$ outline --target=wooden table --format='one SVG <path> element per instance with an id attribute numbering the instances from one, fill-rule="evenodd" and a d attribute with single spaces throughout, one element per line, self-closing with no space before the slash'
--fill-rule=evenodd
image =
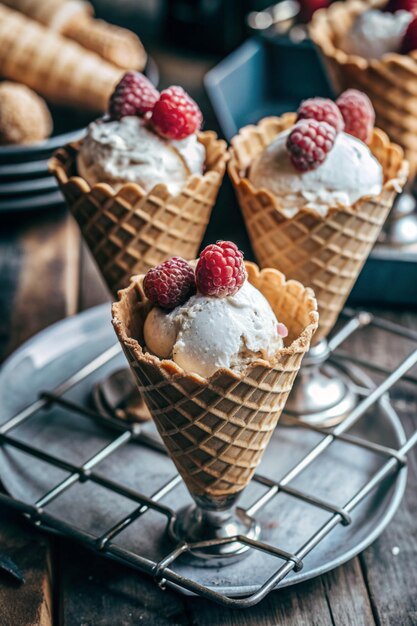
<path id="1" fill-rule="evenodd" d="M 0 510 L 0 550 L 8 553 L 24 571 L 27 583 L 18 587 L 0 574 L 0 626 L 10 626 L 62 624 L 66 626 L 183 625 L 203 626 L 342 625 L 385 625 L 410 626 L 417 624 L 417 451 L 410 457 L 408 487 L 404 500 L 392 523 L 377 541 L 361 555 L 334 571 L 298 586 L 270 594 L 261 604 L 247 611 L 227 610 L 197 598 L 188 598 L 170 591 L 162 591 L 152 581 L 116 564 L 105 561 L 62 539 L 50 538 L 36 531 L 19 517 Z M 107 300 L 107 293 L 71 217 L 63 210 L 51 213 L 0 218 L 0 356 L 4 357 L 34 333 L 62 318 Z M 358 354 L 366 354 L 380 364 L 391 368 L 410 351 L 410 346 L 376 329 L 367 331 L 365 346 L 361 335 L 348 344 L 347 349 Z M 206 238 L 211 241 L 217 236 L 235 239 L 244 247 L 247 241 L 232 194 L 226 184 L 222 193 Z M 161 53 L 158 58 L 163 74 L 163 84 L 182 82 L 202 102 L 203 98 L 200 86 L 201 77 L 209 65 L 184 59 L 181 65 L 173 64 L 171 55 Z M 417 401 L 415 389 L 401 384 L 393 393 L 393 402 L 401 408 L 406 431 L 409 435 L 417 426 Z M 417 313 L 383 312 L 411 328 L 417 329 Z M 217 226 L 227 213 L 227 221 L 221 233 Z"/>

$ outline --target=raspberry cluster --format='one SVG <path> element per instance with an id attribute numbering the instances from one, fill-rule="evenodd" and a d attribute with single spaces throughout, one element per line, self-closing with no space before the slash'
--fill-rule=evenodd
<path id="1" fill-rule="evenodd" d="M 243 284 L 247 275 L 243 260 L 243 255 L 234 243 L 229 241 L 219 241 L 215 244 L 209 245 L 203 250 L 197 263 L 195 272 L 189 263 L 180 257 L 175 257 L 149 270 L 145 276 L 143 284 L 145 295 L 151 303 L 165 309 L 170 310 L 184 303 L 197 289 L 202 295 L 216 297 L 224 297 L 236 294 Z"/>
<path id="2" fill-rule="evenodd" d="M 339 132 L 344 131 L 366 142 L 370 140 L 375 120 L 375 113 L 369 98 L 363 93 L 354 89 L 350 89 L 341 94 L 335 103 L 329 99 L 321 98 L 311 98 L 302 102 L 297 112 L 297 122 L 288 137 L 286 145 L 292 162 L 297 169 L 303 172 L 316 169 L 324 162 L 334 143 Z"/>
<path id="3" fill-rule="evenodd" d="M 151 126 L 162 136 L 174 140 L 181 140 L 199 131 L 203 120 L 201 111 L 196 103 L 181 87 L 172 86 L 160 93 L 144 75 L 138 72 L 128 71 L 123 77 L 116 87 L 109 101 L 109 114 L 111 119 L 118 120 L 126 116 L 146 116 Z"/>

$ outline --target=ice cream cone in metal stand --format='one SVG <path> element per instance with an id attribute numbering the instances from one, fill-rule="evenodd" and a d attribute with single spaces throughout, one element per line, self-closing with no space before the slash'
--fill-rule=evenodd
<path id="1" fill-rule="evenodd" d="M 19 13 L 0 5 L 0 73 L 2 77 L 27 85 L 53 103 L 69 105 L 101 112 L 106 110 L 108 99 L 115 85 L 123 74 L 123 70 L 105 61 L 98 56 L 77 44 Z"/>
<path id="2" fill-rule="evenodd" d="M 170 455 L 198 506 L 214 511 L 229 508 L 251 479 L 275 428 L 305 353 L 308 349 L 318 321 L 317 306 L 313 292 L 295 281 L 286 281 L 282 273 L 272 269 L 259 270 L 255 264 L 247 263 L 248 279 L 267 299 L 278 319 L 288 326 L 289 333 L 287 347 L 280 350 L 276 362 L 272 365 L 262 360 L 255 361 L 240 375 L 227 368 L 219 370 L 208 379 L 183 370 L 171 360 L 162 360 L 144 351 L 143 330 L 145 320 L 150 307 L 142 288 L 143 276 L 134 277 L 130 286 L 119 293 L 119 301 L 113 305 L 112 313 L 114 328 L 156 425 Z"/>
<path id="3" fill-rule="evenodd" d="M 401 191 L 407 177 L 408 165 L 399 146 L 391 143 L 384 132 L 375 128 L 369 147 L 383 168 L 384 182 L 382 193 L 377 197 L 364 197 L 349 207 L 330 209 L 327 217 L 320 217 L 310 211 L 302 209 L 289 220 L 280 209 L 280 199 L 265 189 L 256 190 L 247 177 L 248 168 L 253 160 L 280 132 L 293 125 L 295 121 L 295 114 L 287 114 L 280 117 L 265 118 L 256 126 L 244 127 L 232 141 L 229 171 L 244 217 L 256 258 L 261 267 L 275 267 L 288 277 L 299 281 L 313 289 L 317 298 L 320 316 L 319 328 L 313 340 L 314 345 L 326 337 L 333 327 L 391 209 L 396 194 Z"/>
<path id="4" fill-rule="evenodd" d="M 171 195 L 165 185 L 159 184 L 147 193 L 136 183 L 126 183 L 117 191 L 108 184 L 96 184 L 91 187 L 85 180 L 77 175 L 76 158 L 80 144 L 73 144 L 57 151 L 50 162 L 50 169 L 55 175 L 69 207 L 80 227 L 82 233 L 111 292 L 116 295 L 118 290 L 127 286 L 132 275 L 144 272 L 175 254 L 189 260 L 196 257 L 208 223 L 226 167 L 227 151 L 225 142 L 217 139 L 215 132 L 207 131 L 199 134 L 199 140 L 204 144 L 206 151 L 205 174 L 191 176 L 177 196 Z"/>
<path id="5" fill-rule="evenodd" d="M 351 27 L 358 15 L 368 9 L 383 6 L 384 2 L 365 3 L 358 0 L 349 0 L 345 2 L 336 2 L 327 9 L 318 10 L 314 15 L 310 27 L 310 34 L 321 53 L 334 84 L 338 92 L 348 88 L 355 88 L 365 92 L 372 102 L 376 113 L 376 124 L 388 134 L 391 140 L 401 145 L 410 164 L 410 172 L 413 177 L 417 171 L 417 150 L 416 121 L 417 107 L 416 103 L 417 83 L 417 50 L 407 54 L 392 53 L 386 54 L 380 59 L 369 60 L 355 55 L 348 54 L 338 47 L 342 37 Z"/>

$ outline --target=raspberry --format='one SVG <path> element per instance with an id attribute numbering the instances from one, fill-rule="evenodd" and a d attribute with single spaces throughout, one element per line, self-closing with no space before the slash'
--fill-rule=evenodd
<path id="1" fill-rule="evenodd" d="M 142 115 L 152 110 L 159 97 L 159 93 L 148 79 L 142 74 L 138 72 L 128 71 L 123 77 L 117 85 L 109 100 L 109 114 L 112 119 L 119 120 L 123 117 Z"/>
<path id="2" fill-rule="evenodd" d="M 319 122 L 315 120 L 300 120 L 295 125 L 287 139 L 286 147 L 290 154 L 292 163 L 298 170 L 303 171 L 313 170 L 320 166 L 325 160 L 328 153 L 333 147 L 337 134 L 335 128 L 324 122 Z"/>
<path id="3" fill-rule="evenodd" d="M 411 13 L 417 14 L 417 0 L 389 0 L 389 1 L 383 10 L 386 12 L 394 13 L 400 10 L 407 11 Z"/>
<path id="4" fill-rule="evenodd" d="M 247 276 L 242 253 L 233 242 L 227 241 L 218 241 L 217 243 L 207 246 L 202 252 L 196 268 L 196 281 L 197 287 L 201 294 L 208 296 L 223 297 L 234 295 L 242 286 Z"/>
<path id="5" fill-rule="evenodd" d="M 319 9 L 328 7 L 330 3 L 330 0 L 300 0 L 299 5 L 300 3 L 300 12 L 299 17 L 302 22 L 306 23 L 310 21 L 314 13 Z"/>
<path id="6" fill-rule="evenodd" d="M 401 50 L 400 50 L 402 54 L 407 54 L 413 50 L 417 49 L 417 16 L 409 24 L 402 41 Z"/>
<path id="7" fill-rule="evenodd" d="M 343 131 L 344 127 L 344 122 L 340 111 L 335 103 L 329 99 L 316 97 L 308 99 L 302 102 L 297 111 L 297 121 L 301 119 L 313 119 L 319 122 L 327 122 L 329 125 L 334 127 L 337 132 Z"/>
<path id="8" fill-rule="evenodd" d="M 367 95 L 360 91 L 353 89 L 349 89 L 340 95 L 336 102 L 342 114 L 345 124 L 345 132 L 352 135 L 366 143 L 370 140 L 375 120 L 375 113 L 372 104 Z"/>
<path id="9" fill-rule="evenodd" d="M 174 257 L 149 270 L 145 276 L 143 286 L 145 294 L 151 303 L 165 309 L 170 310 L 184 303 L 195 291 L 195 278 L 193 269 L 188 262 L 179 257 Z"/>
<path id="10" fill-rule="evenodd" d="M 159 134 L 170 139 L 177 140 L 183 139 L 190 135 L 199 131 L 202 123 L 202 114 L 198 106 L 182 88 L 177 86 L 172 86 L 161 92 L 160 97 L 153 110 L 151 118 L 155 128 Z"/>

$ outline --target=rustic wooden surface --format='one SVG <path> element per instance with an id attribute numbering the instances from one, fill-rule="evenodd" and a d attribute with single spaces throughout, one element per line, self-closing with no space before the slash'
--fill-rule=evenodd
<path id="1" fill-rule="evenodd" d="M 9 554 L 25 572 L 26 584 L 19 586 L 0 574 L 0 626 L 118 626 L 144 624 L 151 626 L 185 625 L 202 626 L 306 626 L 362 626 L 382 625 L 409 626 L 417 624 L 417 453 L 411 455 L 407 494 L 392 523 L 379 539 L 359 557 L 323 576 L 295 587 L 270 594 L 261 604 L 246 611 L 228 610 L 197 598 L 186 598 L 169 590 L 163 591 L 147 578 L 134 574 L 127 569 L 94 556 L 83 549 L 60 539 L 52 539 L 36 531 L 19 517 L 0 511 L 0 550 Z M 25 340 L 42 328 L 68 315 L 107 300 L 106 290 L 72 220 L 64 210 L 52 213 L 0 218 L 0 358 L 4 357 Z M 373 328 L 350 342 L 348 349 L 357 354 L 366 353 L 380 364 L 391 367 L 410 351 L 410 345 Z M 201 102 L 203 95 L 199 86 L 207 64 L 188 61 L 187 70 L 172 61 L 170 55 L 161 54 L 158 60 L 162 68 L 164 84 L 182 82 Z M 209 228 L 207 239 L 217 236 L 236 238 L 243 247 L 247 242 L 229 187 L 225 185 L 215 212 L 228 214 L 224 233 L 216 232 L 212 224 Z M 417 428 L 417 402 L 415 389 L 401 384 L 393 394 L 394 401 L 401 412 L 407 433 Z M 383 312 L 413 329 L 417 329 L 417 313 Z"/>

